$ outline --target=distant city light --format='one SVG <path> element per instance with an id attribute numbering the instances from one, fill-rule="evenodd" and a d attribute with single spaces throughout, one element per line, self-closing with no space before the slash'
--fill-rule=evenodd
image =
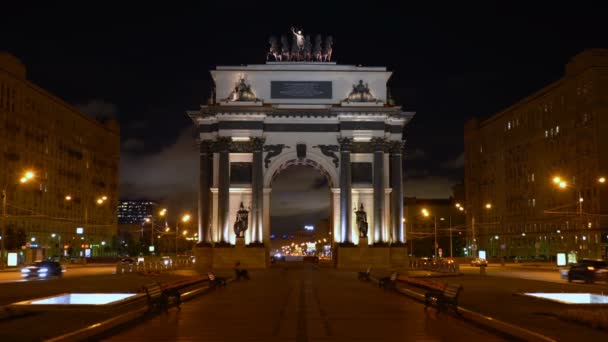
<path id="1" fill-rule="evenodd" d="M 304 229 L 310 231 L 314 230 L 314 226 L 312 225 L 306 225 L 305 224 Z"/>

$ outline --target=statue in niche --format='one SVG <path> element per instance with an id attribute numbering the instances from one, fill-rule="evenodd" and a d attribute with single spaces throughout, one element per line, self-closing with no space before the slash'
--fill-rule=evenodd
<path id="1" fill-rule="evenodd" d="M 313 50 L 312 55 L 313 53 L 313 60 L 316 61 L 322 61 L 322 36 L 318 33 L 315 38 L 315 41 Z"/>
<path id="2" fill-rule="evenodd" d="M 364 84 L 361 79 L 357 85 L 353 85 L 353 89 L 348 96 L 346 100 L 350 102 L 371 102 L 375 101 L 375 99 L 370 92 L 369 87 L 367 83 Z"/>
<path id="3" fill-rule="evenodd" d="M 273 59 L 274 57 L 274 61 L 281 61 L 281 54 L 279 50 L 279 47 L 277 39 L 274 35 L 269 38 L 269 42 L 270 46 L 269 51 L 267 55 L 267 61 L 271 60 L 271 55 Z"/>
<path id="4" fill-rule="evenodd" d="M 333 38 L 332 36 L 328 36 L 325 40 L 325 45 L 323 50 L 322 61 L 327 62 L 331 60 L 333 49 Z"/>
<path id="5" fill-rule="evenodd" d="M 359 230 L 360 237 L 363 238 L 367 238 L 368 228 L 367 215 L 365 211 L 362 203 L 360 203 L 360 205 L 359 210 L 355 211 L 356 217 L 356 223 Z"/>
<path id="6" fill-rule="evenodd" d="M 226 100 L 229 101 L 259 101 L 255 95 L 251 90 L 250 85 L 246 84 L 244 78 L 241 78 L 237 84 L 232 92 Z"/>
<path id="7" fill-rule="evenodd" d="M 234 227 L 234 232 L 237 238 L 242 238 L 244 237 L 244 233 L 248 228 L 248 215 L 249 211 L 245 209 L 242 202 L 241 201 L 240 208 L 237 212 L 236 222 L 234 224 L 233 229 Z"/>
<path id="8" fill-rule="evenodd" d="M 305 40 L 305 38 L 303 34 L 301 29 L 296 30 L 294 27 L 291 27 L 291 30 L 294 36 L 296 45 L 300 53 L 304 50 Z"/>
<path id="9" fill-rule="evenodd" d="M 305 61 L 311 61 L 312 59 L 312 44 L 311 40 L 310 35 L 306 35 L 304 45 L 303 57 Z"/>
<path id="10" fill-rule="evenodd" d="M 290 58 L 290 52 L 288 39 L 286 35 L 282 35 L 281 38 L 281 55 L 282 53 L 281 61 L 288 61 Z"/>

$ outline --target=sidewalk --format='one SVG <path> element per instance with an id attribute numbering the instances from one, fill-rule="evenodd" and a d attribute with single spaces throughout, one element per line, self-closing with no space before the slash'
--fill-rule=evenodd
<path id="1" fill-rule="evenodd" d="M 392 291 L 384 291 L 367 282 L 358 281 L 355 273 L 315 268 L 309 265 L 304 265 L 297 268 L 272 268 L 268 270 L 253 272 L 249 281 L 234 282 L 205 296 L 184 304 L 181 311 L 172 310 L 167 314 L 157 316 L 134 327 L 107 338 L 108 341 L 182 340 L 227 341 L 435 341 L 498 341 L 503 339 L 450 315 L 426 314 L 421 304 L 405 297 L 397 296 Z"/>
<path id="2" fill-rule="evenodd" d="M 503 278 L 499 280 L 477 275 L 468 275 L 464 277 L 449 278 L 441 281 L 452 283 L 458 283 L 463 285 L 463 291 L 459 298 L 459 306 L 464 308 L 535 332 L 559 341 L 574 341 L 578 340 L 601 341 L 608 341 L 608 332 L 595 329 L 575 323 L 560 320 L 543 313 L 553 313 L 568 308 L 562 304 L 538 300 L 526 297 L 512 295 L 516 292 L 536 292 L 538 287 L 528 285 L 522 286 L 517 279 Z M 543 292 L 564 292 L 563 285 L 559 284 L 542 282 L 529 282 L 533 284 L 538 283 Z M 399 287 L 424 295 L 426 290 L 400 282 Z M 496 282 L 491 285 L 486 282 L 488 279 Z"/>

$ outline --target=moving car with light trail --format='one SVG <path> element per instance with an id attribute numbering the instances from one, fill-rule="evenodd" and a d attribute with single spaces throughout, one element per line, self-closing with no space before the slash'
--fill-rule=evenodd
<path id="1" fill-rule="evenodd" d="M 37 261 L 32 264 L 23 268 L 21 271 L 22 277 L 27 278 L 37 277 L 40 278 L 47 278 L 51 276 L 62 276 L 64 270 L 58 262 L 54 261 Z"/>

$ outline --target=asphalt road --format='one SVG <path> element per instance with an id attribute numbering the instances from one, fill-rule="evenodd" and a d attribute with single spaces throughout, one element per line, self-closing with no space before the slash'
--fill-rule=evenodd
<path id="1" fill-rule="evenodd" d="M 93 265 L 83 266 L 77 265 L 79 266 L 68 266 L 64 273 L 62 277 L 69 278 L 86 276 L 99 275 L 106 275 L 115 273 L 115 265 Z M 21 276 L 20 269 L 15 271 L 6 271 L 0 272 L 0 283 L 20 282 L 41 281 L 47 281 L 50 279 L 46 279 L 30 278 L 25 279 Z"/>
<path id="2" fill-rule="evenodd" d="M 607 284 L 604 282 L 600 282 L 593 284 L 584 284 L 583 282 L 577 281 L 570 283 L 565 279 L 561 279 L 559 271 L 539 270 L 532 269 L 528 270 L 524 269 L 515 269 L 507 267 L 494 266 L 492 267 L 486 267 L 486 276 L 497 277 L 512 278 L 526 280 L 531 280 L 555 283 L 566 285 L 563 291 L 569 291 L 573 287 L 577 289 L 583 289 L 586 291 L 592 291 L 597 292 L 602 290 L 606 292 Z M 465 266 L 461 265 L 460 268 L 461 272 L 466 275 L 480 275 L 480 267 Z"/>

